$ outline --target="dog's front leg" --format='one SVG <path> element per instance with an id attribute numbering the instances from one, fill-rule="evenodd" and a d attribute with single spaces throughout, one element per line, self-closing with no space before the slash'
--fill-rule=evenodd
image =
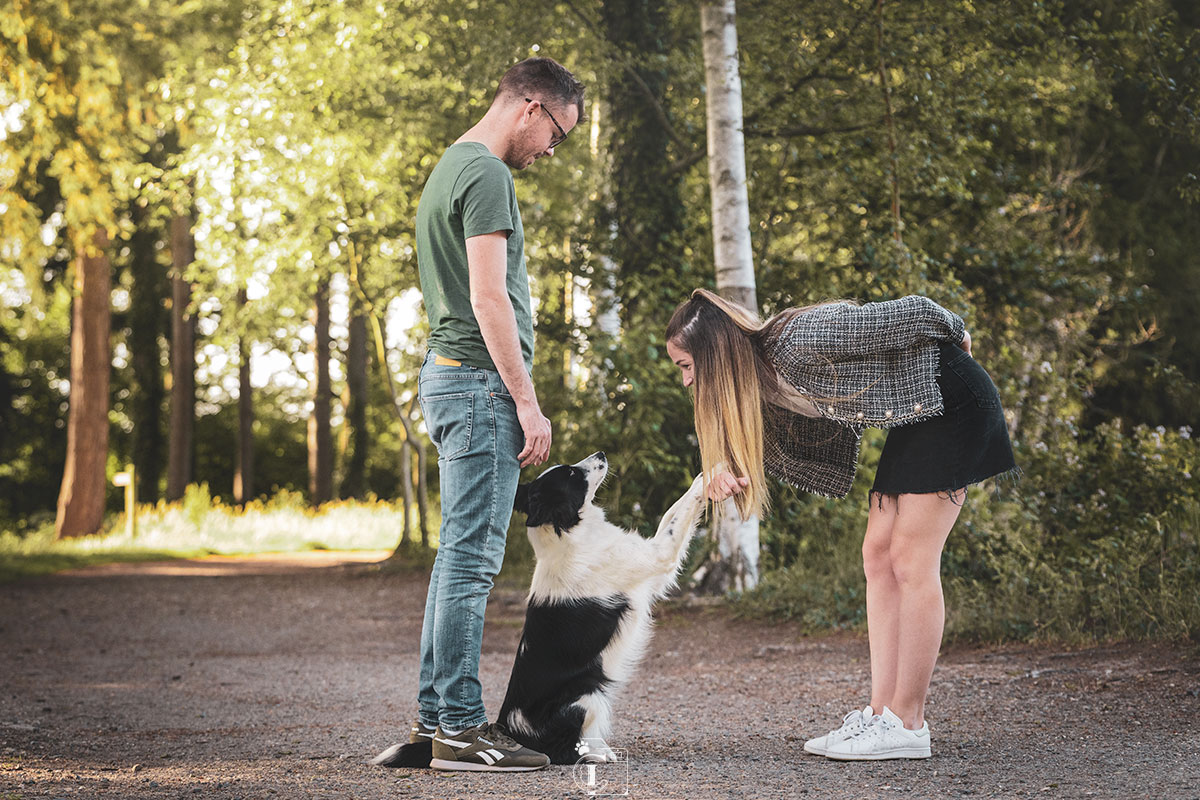
<path id="1" fill-rule="evenodd" d="M 652 541 L 656 554 L 657 570 L 672 573 L 677 569 L 705 506 L 703 476 L 697 476 L 689 490 L 673 504 L 664 516 Z"/>
<path id="2" fill-rule="evenodd" d="M 690 530 L 690 525 L 697 520 L 704 507 L 704 492 L 703 475 L 697 475 L 688 491 L 675 502 L 663 516 L 654 538 L 672 537 L 677 530 L 684 529 L 685 533 Z"/>

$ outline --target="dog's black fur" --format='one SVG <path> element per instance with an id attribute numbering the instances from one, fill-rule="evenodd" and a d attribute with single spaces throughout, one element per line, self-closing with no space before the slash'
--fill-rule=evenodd
<path id="1" fill-rule="evenodd" d="M 604 671 L 601 654 L 614 638 L 618 627 L 629 609 L 628 599 L 619 594 L 609 598 L 545 603 L 531 601 L 527 609 L 524 628 L 504 701 L 498 717 L 502 724 L 519 710 L 529 726 L 527 730 L 508 730 L 509 734 L 528 747 L 548 755 L 554 764 L 573 764 L 581 757 L 578 747 L 586 713 L 575 701 L 609 687 L 611 681 Z"/>

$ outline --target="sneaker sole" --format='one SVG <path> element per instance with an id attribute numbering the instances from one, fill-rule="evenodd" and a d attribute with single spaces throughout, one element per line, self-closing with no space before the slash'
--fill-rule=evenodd
<path id="1" fill-rule="evenodd" d="M 827 749 L 806 743 L 803 749 L 808 753 L 820 756 L 825 756 L 827 753 Z"/>
<path id="2" fill-rule="evenodd" d="M 498 766 L 464 761 L 436 759 L 431 760 L 430 767 L 437 770 L 448 771 L 464 771 L 481 772 L 485 771 L 500 772 L 512 772 L 535 771 L 545 768 L 548 764 L 533 766 Z"/>
<path id="3" fill-rule="evenodd" d="M 825 756 L 830 759 L 844 761 L 871 760 L 912 759 L 925 759 L 931 757 L 931 751 L 926 749 L 908 748 L 899 748 L 880 753 L 860 754 L 854 754 L 826 752 Z"/>

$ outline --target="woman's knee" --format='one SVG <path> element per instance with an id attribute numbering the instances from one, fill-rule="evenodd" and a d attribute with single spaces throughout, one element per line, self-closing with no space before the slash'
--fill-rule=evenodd
<path id="1" fill-rule="evenodd" d="M 891 548 L 887 539 L 866 536 L 862 545 L 863 567 L 866 578 L 870 580 L 891 577 L 893 572 Z"/>
<path id="2" fill-rule="evenodd" d="M 899 584 L 912 586 L 923 584 L 940 585 L 940 553 L 931 553 L 922 548 L 905 547 L 903 541 L 894 541 L 889 548 L 889 560 L 893 574 Z"/>

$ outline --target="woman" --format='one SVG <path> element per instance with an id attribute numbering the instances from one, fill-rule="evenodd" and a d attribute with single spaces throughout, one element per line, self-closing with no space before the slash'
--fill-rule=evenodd
<path id="1" fill-rule="evenodd" d="M 806 743 L 805 750 L 839 760 L 926 758 L 931 754 L 924 705 L 942 636 L 944 608 L 939 572 L 941 552 L 970 485 L 1016 468 L 996 387 L 970 355 L 971 340 L 960 317 L 919 295 L 861 306 L 842 302 L 786 310 L 764 323 L 711 292 L 697 289 L 673 314 L 666 333 L 668 354 L 682 372 L 684 386 L 694 387 L 696 429 L 704 474 L 711 477 L 707 495 L 716 502 L 732 496 L 742 516 L 762 515 L 768 508 L 767 472 L 805 491 L 840 497 L 849 492 L 856 468 L 861 433 L 865 427 L 890 428 L 873 485 L 863 551 L 872 682 L 870 704 L 845 716 L 841 727 Z"/>

